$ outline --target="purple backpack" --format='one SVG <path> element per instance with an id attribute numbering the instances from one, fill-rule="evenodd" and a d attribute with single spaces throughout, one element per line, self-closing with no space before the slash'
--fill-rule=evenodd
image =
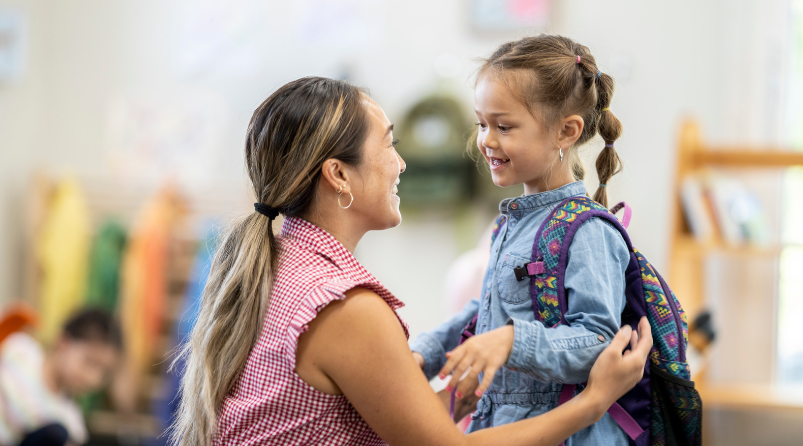
<path id="1" fill-rule="evenodd" d="M 622 326 L 628 324 L 635 330 L 641 317 L 647 316 L 651 326 L 654 343 L 642 380 L 607 411 L 628 435 L 635 446 L 701 445 L 702 403 L 690 377 L 689 367 L 686 361 L 687 327 L 686 317 L 677 298 L 660 275 L 638 250 L 634 249 L 625 228 L 630 221 L 630 209 L 622 202 L 610 210 L 587 197 L 572 197 L 560 203 L 543 223 L 536 234 L 532 250 L 531 262 L 514 269 L 518 281 L 529 279 L 533 311 L 536 318 L 549 328 L 567 323 L 564 316 L 568 308 L 564 280 L 569 246 L 580 225 L 591 218 L 605 219 L 620 232 L 630 252 L 630 261 L 625 274 L 626 306 L 621 316 Z M 571 399 L 580 385 L 564 385 L 560 398 L 560 405 Z M 474 333 L 476 315 L 463 332 L 463 341 Z M 493 233 L 494 239 L 506 222 L 504 217 L 500 215 Z M 624 208 L 623 224 L 613 214 Z"/>

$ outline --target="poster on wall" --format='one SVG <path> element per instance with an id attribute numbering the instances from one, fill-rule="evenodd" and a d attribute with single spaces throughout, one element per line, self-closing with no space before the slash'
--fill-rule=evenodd
<path id="1" fill-rule="evenodd" d="M 24 71 L 26 46 L 25 17 L 21 12 L 17 11 L 0 9 L 0 82 L 6 82 L 15 81 L 22 77 Z"/>
<path id="2" fill-rule="evenodd" d="M 551 0 L 471 0 L 470 13 L 472 26 L 476 29 L 482 31 L 498 32 L 516 30 L 524 27 L 533 28 L 545 28 L 548 23 Z"/>

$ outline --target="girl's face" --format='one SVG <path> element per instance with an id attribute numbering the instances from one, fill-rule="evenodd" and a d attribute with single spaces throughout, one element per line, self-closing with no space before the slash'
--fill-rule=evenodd
<path id="1" fill-rule="evenodd" d="M 406 169 L 405 162 L 396 151 L 393 136 L 393 127 L 381 107 L 369 98 L 365 98 L 370 131 L 364 145 L 362 162 L 357 169 L 356 181 L 351 184 L 350 190 L 354 197 L 354 202 L 350 210 L 360 216 L 370 230 L 381 230 L 398 226 L 401 222 L 401 215 L 399 209 L 400 199 L 397 193 L 400 173 Z M 341 197 L 341 203 L 345 206 L 351 198 L 344 192 Z"/>
<path id="2" fill-rule="evenodd" d="M 527 195 L 553 189 L 573 181 L 568 159 L 568 147 L 563 146 L 564 162 L 560 162 L 558 143 L 562 140 L 559 129 L 551 129 L 541 123 L 546 119 L 536 119 L 530 111 L 513 93 L 504 81 L 496 76 L 485 75 L 479 79 L 475 89 L 475 111 L 478 126 L 477 147 L 484 158 L 489 165 L 494 183 L 501 187 L 523 184 Z"/>

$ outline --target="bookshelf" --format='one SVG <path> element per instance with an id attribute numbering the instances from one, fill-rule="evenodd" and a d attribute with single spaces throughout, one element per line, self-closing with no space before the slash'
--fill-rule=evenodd
<path id="1" fill-rule="evenodd" d="M 741 259 L 777 259 L 781 252 L 782 246 L 774 244 L 768 246 L 730 245 L 719 237 L 703 242 L 693 237 L 685 218 L 681 195 L 681 185 L 685 177 L 712 169 L 759 170 L 783 169 L 794 166 L 803 166 L 803 154 L 770 147 L 719 146 L 706 143 L 702 138 L 700 128 L 695 121 L 687 121 L 682 125 L 678 146 L 675 180 L 669 276 L 673 289 L 680 298 L 690 322 L 704 308 L 706 283 L 705 268 L 706 259 L 712 255 Z M 704 374 L 693 376 L 696 381 L 706 409 L 723 408 L 742 410 L 784 410 L 803 411 L 803 389 L 775 385 L 771 381 L 764 383 L 733 383 L 725 384 L 708 382 Z M 765 295 L 752 297 L 756 299 L 775 299 L 775 294 L 769 290 Z"/>

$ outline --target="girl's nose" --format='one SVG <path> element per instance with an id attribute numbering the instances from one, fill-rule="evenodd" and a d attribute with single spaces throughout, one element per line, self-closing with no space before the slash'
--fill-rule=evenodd
<path id="1" fill-rule="evenodd" d="M 488 135 L 481 140 L 482 148 L 495 149 L 497 148 L 497 141 L 489 135 Z"/>

